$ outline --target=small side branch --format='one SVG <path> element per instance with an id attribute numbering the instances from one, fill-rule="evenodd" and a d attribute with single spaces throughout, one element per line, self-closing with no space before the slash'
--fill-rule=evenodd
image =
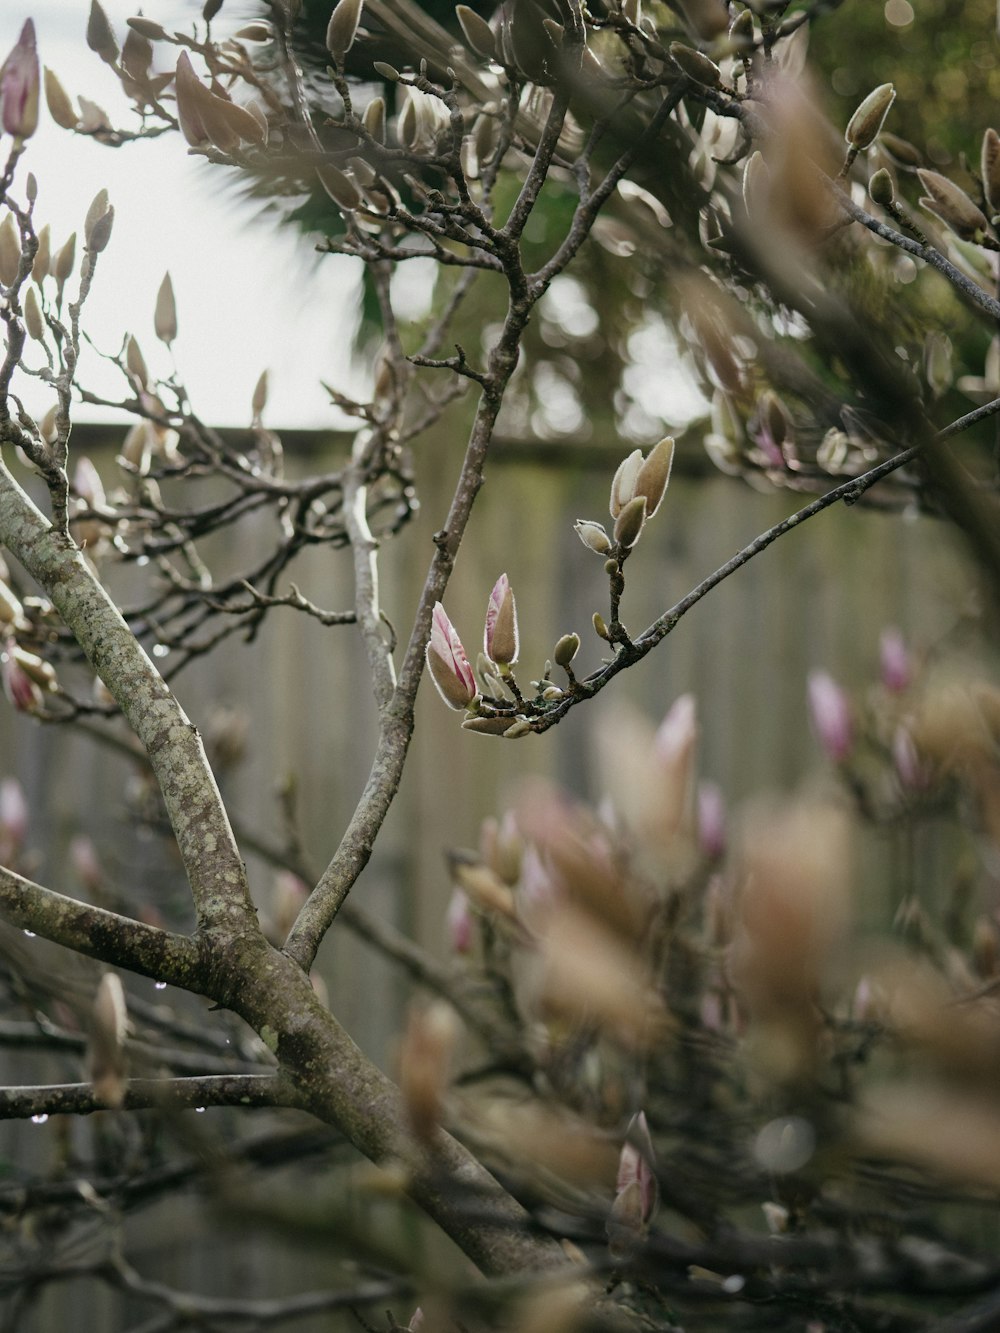
<path id="1" fill-rule="evenodd" d="M 294 1106 L 297 1102 L 291 1083 L 278 1074 L 252 1075 L 242 1074 L 170 1079 L 136 1079 L 127 1084 L 122 1109 L 130 1111 L 152 1109 L 171 1111 L 205 1108 L 209 1106 L 236 1106 L 251 1108 Z M 106 1103 L 97 1097 L 90 1083 L 0 1088 L 0 1120 L 31 1119 L 63 1114 L 84 1115 L 109 1109 Z"/>

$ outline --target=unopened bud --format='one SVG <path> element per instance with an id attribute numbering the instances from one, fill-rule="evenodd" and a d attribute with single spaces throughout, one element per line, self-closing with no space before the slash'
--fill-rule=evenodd
<path id="1" fill-rule="evenodd" d="M 99 254 L 106 248 L 112 232 L 115 214 L 113 206 L 108 206 L 107 210 L 95 220 L 87 235 L 86 247 L 91 254 Z"/>
<path id="2" fill-rule="evenodd" d="M 140 16 L 131 17 L 126 20 L 128 26 L 141 36 L 153 41 L 167 39 L 167 32 L 159 23 Z"/>
<path id="3" fill-rule="evenodd" d="M 672 42 L 669 47 L 670 55 L 685 74 L 696 82 L 705 86 L 717 88 L 722 86 L 721 71 L 714 61 L 697 50 L 678 42 Z"/>
<path id="4" fill-rule="evenodd" d="M 608 629 L 603 617 L 599 612 L 595 612 L 592 617 L 592 621 L 595 632 L 604 640 L 610 642 L 610 637 Z"/>
<path id="5" fill-rule="evenodd" d="M 660 440 L 656 446 L 652 449 L 640 468 L 634 484 L 634 496 L 645 496 L 647 502 L 646 517 L 651 518 L 657 510 L 663 497 L 669 480 L 674 453 L 674 438 L 667 436 Z"/>
<path id="6" fill-rule="evenodd" d="M 362 117 L 362 124 L 371 137 L 379 143 L 385 143 L 386 109 L 385 102 L 382 97 L 377 97 L 367 104 Z"/>
<path id="7" fill-rule="evenodd" d="M 362 196 L 354 183 L 347 175 L 331 164 L 325 164 L 316 168 L 316 173 L 325 192 L 344 212 L 352 212 L 362 204 Z"/>
<path id="8" fill-rule="evenodd" d="M 17 228 L 12 214 L 8 212 L 0 226 L 0 283 L 9 287 L 14 283 L 17 277 L 21 255 L 21 248 Z"/>
<path id="9" fill-rule="evenodd" d="M 733 48 L 738 51 L 743 51 L 753 46 L 755 37 L 753 14 L 750 9 L 743 9 L 730 26 L 729 35 Z"/>
<path id="10" fill-rule="evenodd" d="M 462 729 L 484 734 L 504 736 L 514 723 L 509 716 L 477 716 L 464 719 L 462 723 Z"/>
<path id="11" fill-rule="evenodd" d="M 36 341 L 42 341 L 44 337 L 44 323 L 34 287 L 29 287 L 24 300 L 24 320 L 29 336 Z"/>
<path id="12" fill-rule="evenodd" d="M 591 550 L 598 554 L 604 555 L 612 550 L 612 542 L 602 524 L 595 521 L 585 520 L 578 520 L 574 525 L 574 529 L 582 542 Z"/>
<path id="13" fill-rule="evenodd" d="M 558 666 L 565 668 L 569 666 L 579 651 L 581 644 L 580 636 L 575 633 L 570 633 L 562 636 L 557 642 L 553 651 L 553 659 Z"/>
<path id="14" fill-rule="evenodd" d="M 647 501 L 645 495 L 638 495 L 624 506 L 615 522 L 614 535 L 617 545 L 622 549 L 629 549 L 634 546 L 640 535 L 645 522 Z"/>
<path id="15" fill-rule="evenodd" d="M 267 402 L 268 392 L 268 373 L 265 369 L 259 377 L 254 390 L 251 403 L 252 413 L 255 419 L 259 418 L 262 414 Z"/>
<path id="16" fill-rule="evenodd" d="M 505 739 L 513 739 L 520 738 L 531 733 L 532 729 L 531 725 L 527 720 L 522 718 L 514 722 L 503 734 Z"/>
<path id="17" fill-rule="evenodd" d="M 123 986 L 117 974 L 109 972 L 101 978 L 93 1006 L 91 1031 L 88 1043 L 88 1073 L 96 1097 L 107 1106 L 118 1107 L 124 1101 L 126 1068 L 124 1048 L 127 1030 L 127 1011 Z"/>
<path id="18" fill-rule="evenodd" d="M 874 89 L 862 102 L 851 117 L 845 132 L 845 139 L 850 146 L 857 151 L 867 149 L 878 135 L 895 97 L 895 89 L 891 83 L 885 83 Z"/>
<path id="19" fill-rule="evenodd" d="M 91 6 L 86 33 L 87 46 L 107 63 L 113 65 L 118 61 L 119 47 L 107 16 L 98 0 L 91 0 Z"/>
<path id="20" fill-rule="evenodd" d="M 475 53 L 487 59 L 493 59 L 496 54 L 496 45 L 495 36 L 488 22 L 467 5 L 459 4 L 455 9 L 456 16 L 467 44 Z"/>
<path id="21" fill-rule="evenodd" d="M 140 347 L 134 336 L 129 335 L 126 345 L 126 367 L 130 374 L 138 383 L 140 387 L 144 388 L 148 387 L 149 379 L 148 369 Z"/>
<path id="22" fill-rule="evenodd" d="M 60 287 L 64 285 L 72 273 L 75 262 L 76 232 L 73 232 L 55 256 L 53 263 L 53 273 Z"/>
<path id="23" fill-rule="evenodd" d="M 49 274 L 51 257 L 50 244 L 50 229 L 49 224 L 45 224 L 38 233 L 38 246 L 32 268 L 32 278 L 39 286 Z"/>
<path id="24" fill-rule="evenodd" d="M 989 224 L 984 214 L 963 190 L 939 173 L 923 168 L 917 170 L 918 177 L 928 195 L 918 200 L 921 206 L 936 216 L 962 240 L 977 241 L 987 232 Z"/>
<path id="25" fill-rule="evenodd" d="M 389 63 L 381 61 L 375 61 L 372 68 L 384 79 L 391 82 L 397 82 L 400 76 L 398 70 Z"/>
<path id="26" fill-rule="evenodd" d="M 157 338 L 169 346 L 176 338 L 178 329 L 175 300 L 170 273 L 166 272 L 158 290 L 154 314 L 154 327 Z"/>
<path id="27" fill-rule="evenodd" d="M 881 168 L 872 175 L 869 181 L 868 190 L 870 196 L 873 201 L 883 207 L 887 207 L 893 204 L 895 195 L 895 188 L 891 173 L 885 168 Z"/>
<path id="28" fill-rule="evenodd" d="M 341 65 L 347 53 L 353 44 L 358 30 L 364 0 L 340 0 L 333 9 L 326 33 L 326 45 L 337 65 Z"/>
<path id="29" fill-rule="evenodd" d="M 988 128 L 984 134 L 981 152 L 981 177 L 986 200 L 993 212 L 1000 212 L 1000 137 L 994 129 Z"/>
<path id="30" fill-rule="evenodd" d="M 73 106 L 72 100 L 53 70 L 46 67 L 44 71 L 44 89 L 46 102 L 50 116 L 55 123 L 64 129 L 71 130 L 75 129 L 79 121 L 79 117 Z"/>

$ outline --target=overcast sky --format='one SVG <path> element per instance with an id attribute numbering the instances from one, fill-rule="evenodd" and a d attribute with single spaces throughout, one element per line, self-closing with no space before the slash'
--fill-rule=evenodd
<path id="1" fill-rule="evenodd" d="M 179 334 L 174 350 L 197 412 L 215 424 L 245 424 L 254 385 L 263 368 L 270 371 L 269 425 L 314 427 L 340 422 L 318 382 L 321 378 L 350 391 L 348 353 L 359 295 L 353 261 L 331 256 L 315 261 L 308 241 L 291 229 L 253 220 L 253 210 L 227 188 L 227 172 L 188 155 L 178 134 L 113 150 L 54 126 L 43 106 L 39 130 L 29 144 L 18 177 L 22 193 L 25 166 L 39 179 L 36 224 L 51 223 L 54 248 L 81 225 L 96 190 L 106 187 L 116 211 L 113 239 L 102 259 L 84 323 L 98 348 L 116 351 L 126 330 L 136 336 L 151 368 L 169 369 L 165 350 L 156 342 L 151 324 L 155 295 L 165 270 L 171 271 L 178 304 Z M 35 19 L 41 63 L 54 69 L 71 95 L 83 94 L 104 107 L 118 128 L 132 128 L 136 121 L 111 72 L 84 44 L 89 0 L 1 0 L 0 5 L 0 62 L 14 44 L 25 17 Z M 201 0 L 145 0 L 144 13 L 170 27 L 189 26 L 201 9 Z M 228 0 L 215 26 L 234 30 L 243 16 L 260 11 L 245 0 Z M 126 18 L 143 7 L 127 0 L 103 0 L 121 42 Z M 120 393 L 120 380 L 103 380 L 110 397 Z M 80 418 L 96 419 L 108 413 L 80 407 Z"/>

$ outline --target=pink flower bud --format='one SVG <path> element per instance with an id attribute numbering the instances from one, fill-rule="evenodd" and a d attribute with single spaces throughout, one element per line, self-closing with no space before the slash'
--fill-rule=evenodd
<path id="1" fill-rule="evenodd" d="M 902 635 L 898 629 L 891 627 L 884 629 L 880 637 L 880 665 L 882 682 L 886 689 L 895 692 L 904 692 L 912 681 L 912 665 L 907 647 Z"/>
<path id="2" fill-rule="evenodd" d="M 925 791 L 931 784 L 931 773 L 928 766 L 919 755 L 913 738 L 907 727 L 900 725 L 896 730 L 892 743 L 892 757 L 899 783 L 904 790 L 912 792 Z"/>
<path id="3" fill-rule="evenodd" d="M 14 778 L 6 778 L 0 784 L 0 845 L 16 850 L 22 845 L 27 834 L 28 824 L 28 807 L 21 784 Z"/>
<path id="4" fill-rule="evenodd" d="M 87 835 L 78 835 L 71 840 L 69 851 L 71 863 L 78 878 L 88 891 L 97 892 L 105 886 L 105 875 L 92 840 Z"/>
<path id="5" fill-rule="evenodd" d="M 431 636 L 426 652 L 427 664 L 436 687 L 448 706 L 458 710 L 465 708 L 476 698 L 477 692 L 474 674 L 458 635 L 440 602 L 433 607 Z"/>
<path id="6" fill-rule="evenodd" d="M 42 705 L 42 691 L 22 666 L 12 650 L 8 647 L 0 656 L 0 668 L 4 690 L 10 703 L 19 711 L 34 712 Z"/>
<path id="7" fill-rule="evenodd" d="M 487 610 L 484 635 L 484 650 L 487 657 L 499 667 L 508 667 L 517 661 L 519 646 L 518 629 L 515 603 L 508 577 L 505 572 L 499 578 L 492 589 Z"/>
<path id="8" fill-rule="evenodd" d="M 2 131 L 22 140 L 31 136 L 37 128 L 40 78 L 33 20 L 28 19 L 24 24 L 19 38 L 0 70 L 0 127 Z"/>
<path id="9" fill-rule="evenodd" d="M 726 849 L 726 815 L 724 798 L 720 787 L 711 781 L 701 781 L 697 791 L 697 819 L 698 843 L 701 853 L 707 860 L 714 861 L 720 860 L 724 856 Z"/>
<path id="10" fill-rule="evenodd" d="M 647 1225 L 655 1213 L 658 1201 L 658 1188 L 654 1168 L 655 1155 L 644 1112 L 638 1112 L 631 1120 L 626 1132 L 626 1139 L 621 1151 L 616 1182 L 616 1197 L 623 1195 L 630 1187 L 637 1186 L 640 1205 L 640 1220 L 643 1227 Z"/>
<path id="11" fill-rule="evenodd" d="M 456 888 L 453 892 L 447 911 L 446 921 L 449 943 L 454 953 L 467 954 L 472 950 L 474 930 L 473 918 L 468 897 L 460 888 Z"/>
<path id="12" fill-rule="evenodd" d="M 853 746 L 854 730 L 850 703 L 846 694 L 830 675 L 824 672 L 817 671 L 810 674 L 808 680 L 808 702 L 813 727 L 818 740 L 829 758 L 838 764 L 846 760 Z"/>

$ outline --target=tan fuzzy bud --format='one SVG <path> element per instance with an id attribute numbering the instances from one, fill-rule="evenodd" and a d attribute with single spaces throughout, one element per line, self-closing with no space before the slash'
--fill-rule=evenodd
<path id="1" fill-rule="evenodd" d="M 623 508 L 635 495 L 635 483 L 643 462 L 642 452 L 636 449 L 626 457 L 618 467 L 612 482 L 609 505 L 611 516 L 617 518 Z"/>
<path id="2" fill-rule="evenodd" d="M 337 65 L 342 64 L 355 39 L 360 21 L 364 0 L 339 0 L 332 12 L 326 32 L 326 46 Z"/>
<path id="3" fill-rule="evenodd" d="M 515 739 L 523 737 L 532 733 L 532 728 L 530 722 L 523 718 L 514 722 L 503 734 L 505 739 Z"/>
<path id="4" fill-rule="evenodd" d="M 126 1065 L 124 1048 L 128 1024 L 125 996 L 121 981 L 117 974 L 108 972 L 101 978 L 93 1006 L 91 1028 L 87 1049 L 88 1073 L 96 1097 L 109 1107 L 120 1107 L 124 1100 L 126 1085 Z"/>
<path id="5" fill-rule="evenodd" d="M 252 396 L 251 406 L 254 419 L 260 418 L 267 403 L 268 389 L 268 373 L 265 369 L 259 377 Z"/>
<path id="6" fill-rule="evenodd" d="M 425 1142 L 431 1139 L 440 1121 L 450 1075 L 451 1062 L 459 1034 L 459 1024 L 453 1009 L 444 1002 L 438 1001 L 422 1009 L 412 1009 L 399 1052 L 399 1085 L 414 1134 Z"/>
<path id="7" fill-rule="evenodd" d="M 512 919 L 516 916 L 514 898 L 510 888 L 493 869 L 481 862 L 475 854 L 461 851 L 453 851 L 448 854 L 449 872 L 454 885 L 462 890 L 474 906 L 481 911 Z"/>
<path id="8" fill-rule="evenodd" d="M 988 128 L 984 133 L 981 150 L 981 177 L 986 201 L 993 212 L 1000 212 L 1000 135 L 992 128 Z"/>
<path id="9" fill-rule="evenodd" d="M 733 49 L 737 51 L 745 51 L 753 46 L 755 39 L 755 34 L 753 14 L 750 9 L 743 9 L 734 20 L 728 32 Z"/>
<path id="10" fill-rule="evenodd" d="M 24 300 L 24 320 L 29 336 L 36 341 L 42 341 L 44 337 L 44 322 L 34 287 L 29 287 Z"/>
<path id="11" fill-rule="evenodd" d="M 52 120 L 61 127 L 68 130 L 75 130 L 80 118 L 74 109 L 71 98 L 54 72 L 46 66 L 44 72 L 44 90 L 46 102 Z"/>
<path id="12" fill-rule="evenodd" d="M 938 398 L 950 388 L 954 378 L 951 340 L 941 330 L 930 330 L 925 337 L 923 362 L 925 377 L 934 397 Z"/>
<path id="13" fill-rule="evenodd" d="M 265 21 L 254 21 L 236 31 L 233 35 L 235 39 L 264 43 L 272 40 L 274 36 L 273 27 Z"/>
<path id="14" fill-rule="evenodd" d="M 27 628 L 28 624 L 24 616 L 22 604 L 5 581 L 0 578 L 0 622 L 6 633 L 10 628 L 19 629 Z"/>
<path id="15" fill-rule="evenodd" d="M 128 431 L 123 442 L 120 458 L 143 476 L 148 470 L 154 444 L 151 424 L 144 420 L 135 423 Z"/>
<path id="16" fill-rule="evenodd" d="M 201 113 L 201 104 L 202 96 L 206 91 L 195 73 L 189 57 L 186 51 L 182 51 L 177 61 L 175 76 L 176 109 L 181 131 L 187 143 L 194 147 L 204 144 L 208 137 Z"/>
<path id="17" fill-rule="evenodd" d="M 893 204 L 895 196 L 895 188 L 891 173 L 885 168 L 881 168 L 873 174 L 869 181 L 868 189 L 869 195 L 873 201 L 883 207 L 888 207 Z"/>
<path id="18" fill-rule="evenodd" d="M 478 55 L 490 60 L 496 57 L 496 43 L 495 36 L 488 22 L 467 5 L 459 4 L 454 10 L 467 45 Z"/>
<path id="19" fill-rule="evenodd" d="M 39 286 L 49 274 L 51 253 L 50 248 L 50 226 L 46 223 L 38 233 L 38 246 L 32 268 L 32 278 Z"/>
<path id="20" fill-rule="evenodd" d="M 87 46 L 107 63 L 112 65 L 117 62 L 119 54 L 118 44 L 107 16 L 98 0 L 91 0 L 91 6 L 86 33 Z"/>
<path id="21" fill-rule="evenodd" d="M 770 196 L 771 188 L 770 173 L 761 153 L 758 149 L 748 158 L 744 168 L 742 180 L 742 193 L 745 210 L 751 221 L 759 221 L 766 215 L 770 205 Z"/>
<path id="22" fill-rule="evenodd" d="M 84 225 L 84 235 L 86 240 L 93 225 L 107 210 L 109 206 L 109 198 L 107 190 L 102 188 L 97 193 L 91 202 L 86 215 Z"/>
<path id="23" fill-rule="evenodd" d="M 918 200 L 921 206 L 936 216 L 962 240 L 975 241 L 987 233 L 989 225 L 985 216 L 967 194 L 951 181 L 937 172 L 921 168 L 916 172 L 928 196 Z"/>
<path id="24" fill-rule="evenodd" d="M 0 283 L 8 287 L 14 283 L 17 277 L 21 255 L 21 247 L 17 228 L 12 214 L 8 212 L 0 226 Z"/>
<path id="25" fill-rule="evenodd" d="M 57 691 L 58 683 L 55 670 L 50 663 L 38 655 L 16 645 L 8 653 L 31 680 L 41 688 L 51 692 Z"/>
<path id="26" fill-rule="evenodd" d="M 616 544 L 623 549 L 629 549 L 634 546 L 640 535 L 645 522 L 647 501 L 643 494 L 632 499 L 622 509 L 615 523 L 614 534 Z"/>
<path id="27" fill-rule="evenodd" d="M 127 18 L 126 22 L 130 29 L 152 41 L 167 39 L 167 31 L 158 23 L 140 16 Z"/>
<path id="28" fill-rule="evenodd" d="M 721 71 L 714 61 L 700 52 L 682 43 L 672 42 L 669 47 L 669 52 L 673 60 L 689 78 L 702 85 L 714 88 L 722 87 Z"/>
<path id="29" fill-rule="evenodd" d="M 62 287 L 71 275 L 75 264 L 76 233 L 73 232 L 55 256 L 53 263 L 53 273 L 58 284 Z"/>
<path id="30" fill-rule="evenodd" d="M 384 79 L 391 82 L 399 81 L 399 72 L 395 67 L 388 63 L 383 61 L 375 61 L 372 68 Z"/>
<path id="31" fill-rule="evenodd" d="M 581 645 L 580 636 L 574 633 L 570 633 L 562 636 L 557 642 L 553 651 L 553 659 L 557 665 L 565 669 L 569 666 L 577 654 Z"/>
<path id="32" fill-rule="evenodd" d="M 132 80 L 141 84 L 147 82 L 153 57 L 153 49 L 149 39 L 130 26 L 123 45 L 121 58 L 123 67 Z"/>
<path id="33" fill-rule="evenodd" d="M 506 716 L 502 717 L 494 716 L 492 717 L 470 717 L 463 720 L 462 725 L 463 729 L 483 734 L 503 736 L 513 724 L 512 718 Z"/>
<path id="34" fill-rule="evenodd" d="M 598 636 L 604 640 L 610 642 L 610 637 L 608 629 L 603 617 L 599 612 L 594 612 L 592 619 L 593 627 Z"/>
<path id="35" fill-rule="evenodd" d="M 582 542 L 589 549 L 600 555 L 607 554 L 612 548 L 612 542 L 602 524 L 595 521 L 585 520 L 578 520 L 574 525 L 574 529 Z"/>
<path id="36" fill-rule="evenodd" d="M 127 370 L 133 378 L 143 388 L 148 387 L 149 379 L 148 369 L 140 347 L 134 336 L 129 335 L 127 340 L 125 357 Z"/>
<path id="37" fill-rule="evenodd" d="M 93 253 L 100 253 L 105 249 L 110 237 L 114 219 L 114 208 L 109 204 L 107 189 L 101 189 L 93 200 L 86 216 L 84 227 L 85 247 Z"/>
<path id="38" fill-rule="evenodd" d="M 874 142 L 895 99 L 895 89 L 891 83 L 885 83 L 874 89 L 861 103 L 851 117 L 845 132 L 845 140 L 854 150 L 859 151 L 866 149 Z"/>
<path id="39" fill-rule="evenodd" d="M 158 290 L 154 314 L 154 327 L 157 338 L 169 346 L 176 338 L 178 329 L 175 300 L 170 273 L 166 272 Z"/>
<path id="40" fill-rule="evenodd" d="M 673 437 L 667 436 L 660 440 L 649 453 L 638 473 L 634 487 L 634 496 L 645 496 L 647 502 L 646 517 L 651 518 L 657 510 L 661 502 L 669 480 L 673 460 L 675 443 Z"/>
<path id="41" fill-rule="evenodd" d="M 316 174 L 325 192 L 343 212 L 352 212 L 362 204 L 362 196 L 354 183 L 347 175 L 331 164 L 325 164 L 316 168 Z"/>
<path id="42" fill-rule="evenodd" d="M 368 133 L 377 143 L 385 143 L 386 108 L 384 99 L 380 96 L 372 99 L 365 108 L 362 118 L 363 126 Z"/>

